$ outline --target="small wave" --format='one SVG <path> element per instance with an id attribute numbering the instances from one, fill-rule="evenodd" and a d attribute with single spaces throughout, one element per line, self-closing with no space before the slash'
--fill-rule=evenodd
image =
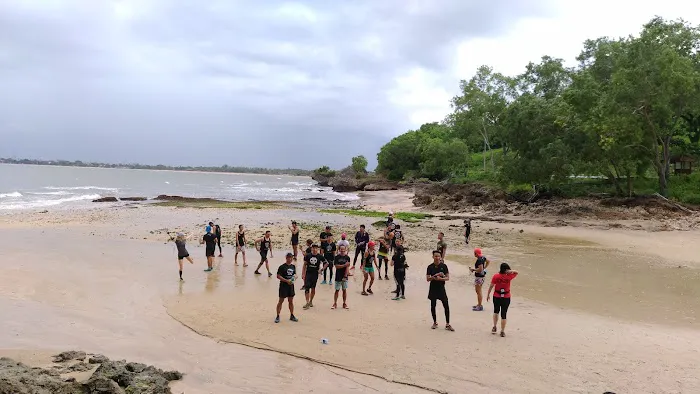
<path id="1" fill-rule="evenodd" d="M 18 198 L 24 196 L 19 192 L 14 192 L 10 193 L 0 193 L 0 198 Z"/>
<path id="2" fill-rule="evenodd" d="M 53 192 L 28 192 L 25 194 L 34 195 L 53 195 L 57 196 L 64 195 L 68 195 L 73 194 L 67 191 L 57 191 Z"/>
<path id="3" fill-rule="evenodd" d="M 118 188 L 109 188 L 94 186 L 90 186 L 68 187 L 64 187 L 46 186 L 48 187 L 43 187 L 44 189 L 51 190 L 99 190 L 115 192 L 119 190 Z"/>
<path id="4" fill-rule="evenodd" d="M 88 200 L 92 200 L 102 197 L 98 194 L 89 194 L 87 195 L 81 195 L 59 199 L 49 200 L 44 200 L 29 202 L 14 204 L 0 204 L 0 210 L 25 209 L 38 208 L 43 207 L 54 206 L 69 202 L 74 202 Z"/>

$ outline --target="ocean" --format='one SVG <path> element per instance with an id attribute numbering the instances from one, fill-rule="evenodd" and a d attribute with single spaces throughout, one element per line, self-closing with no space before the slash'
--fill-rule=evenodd
<path id="1" fill-rule="evenodd" d="M 98 198 L 110 196 L 123 197 L 143 197 L 152 198 L 162 194 L 190 197 L 203 197 L 234 201 L 296 201 L 307 198 L 323 198 L 331 200 L 354 200 L 358 197 L 352 194 L 334 192 L 331 188 L 320 186 L 309 177 L 277 175 L 190 172 L 72 167 L 0 164 L 0 210 L 14 210 L 48 208 L 74 208 L 95 206 L 91 201 Z"/>

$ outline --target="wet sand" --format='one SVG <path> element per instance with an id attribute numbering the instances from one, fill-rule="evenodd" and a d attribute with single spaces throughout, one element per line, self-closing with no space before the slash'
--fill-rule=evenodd
<path id="1" fill-rule="evenodd" d="M 199 393 L 251 392 L 426 392 L 391 380 L 448 392 L 643 392 L 684 393 L 700 391 L 700 380 L 694 369 L 700 360 L 697 324 L 698 234 L 693 232 L 659 233 L 542 228 L 477 222 L 472 244 L 480 245 L 494 261 L 507 260 L 523 274 L 514 282 L 507 339 L 490 335 L 490 312 L 471 312 L 475 299 L 466 264 L 472 264 L 460 235 L 459 221 L 433 220 L 408 228 L 407 237 L 426 236 L 410 251 L 406 301 L 390 301 L 394 281 L 376 281 L 374 297 L 362 297 L 360 276 L 352 277 L 349 292 L 351 311 L 330 310 L 332 286 L 319 285 L 314 309 L 303 312 L 303 291 L 296 294 L 298 323 L 289 322 L 285 304 L 280 325 L 273 322 L 278 280 L 253 275 L 253 267 L 235 267 L 229 246 L 211 274 L 204 274 L 204 249 L 191 244 L 189 248 L 198 265 L 185 265 L 185 282 L 179 284 L 173 246 L 163 244 L 162 228 L 193 228 L 218 217 L 224 226 L 243 221 L 251 226 L 273 227 L 286 238 L 284 227 L 290 216 L 307 222 L 333 222 L 352 228 L 362 219 L 294 210 L 230 211 L 144 207 L 94 211 L 72 215 L 36 214 L 0 217 L 0 245 L 7 262 L 0 280 L 0 350 L 0 356 L 21 350 L 48 352 L 74 348 L 184 371 L 186 379 L 173 385 L 174 392 Z M 424 271 L 430 260 L 429 248 L 437 231 L 446 231 L 452 280 L 447 284 L 455 333 L 431 329 Z M 271 269 L 282 263 L 283 253 L 276 253 Z M 438 320 L 443 322 L 442 308 L 438 305 Z M 320 338 L 329 338 L 329 345 L 321 345 Z"/>

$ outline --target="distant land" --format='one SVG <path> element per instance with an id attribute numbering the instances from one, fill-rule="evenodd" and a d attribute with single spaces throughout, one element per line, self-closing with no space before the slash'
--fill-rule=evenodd
<path id="1" fill-rule="evenodd" d="M 223 165 L 219 167 L 191 166 L 148 165 L 135 163 L 131 164 L 114 164 L 90 162 L 59 160 L 46 160 L 18 159 L 0 158 L 0 164 L 18 164 L 39 165 L 56 166 L 79 167 L 107 168 L 130 169 L 160 170 L 181 171 L 213 172 L 218 173 L 241 173 L 258 174 L 281 175 L 310 176 L 313 171 L 298 169 L 275 169 L 256 167 L 243 167 Z"/>

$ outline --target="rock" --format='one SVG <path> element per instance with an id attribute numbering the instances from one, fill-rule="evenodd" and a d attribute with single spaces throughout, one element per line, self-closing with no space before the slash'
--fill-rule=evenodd
<path id="1" fill-rule="evenodd" d="M 89 364 L 81 362 L 79 362 L 67 368 L 69 371 L 76 372 L 83 372 L 91 370 L 93 366 Z"/>
<path id="2" fill-rule="evenodd" d="M 114 381 L 106 377 L 102 376 L 92 376 L 84 386 L 89 390 L 88 393 L 111 394 L 125 394 L 125 391 Z"/>
<path id="3" fill-rule="evenodd" d="M 74 382 L 76 381 L 75 377 L 69 377 L 65 379 L 64 378 L 64 382 Z"/>
<path id="4" fill-rule="evenodd" d="M 103 202 L 117 202 L 119 201 L 118 198 L 111 196 L 113 197 L 104 197 L 93 200 L 92 202 L 100 203 Z"/>
<path id="5" fill-rule="evenodd" d="M 519 233 L 523 233 L 524 231 L 525 230 L 521 229 L 520 228 Z"/>
<path id="6" fill-rule="evenodd" d="M 145 201 L 148 199 L 145 197 L 121 197 L 120 200 L 123 201 Z"/>
<path id="7" fill-rule="evenodd" d="M 164 373 L 163 371 L 163 376 L 166 380 L 171 381 L 181 380 L 183 378 L 183 374 L 177 371 L 165 371 Z"/>
<path id="8" fill-rule="evenodd" d="M 78 360 L 83 361 L 86 357 L 86 353 L 82 351 L 66 351 L 54 356 L 53 357 L 53 362 L 57 363 L 74 360 Z"/>
<path id="9" fill-rule="evenodd" d="M 371 183 L 373 184 L 369 184 L 364 187 L 364 191 L 381 191 L 396 190 L 398 189 L 398 185 L 390 183 Z"/>

